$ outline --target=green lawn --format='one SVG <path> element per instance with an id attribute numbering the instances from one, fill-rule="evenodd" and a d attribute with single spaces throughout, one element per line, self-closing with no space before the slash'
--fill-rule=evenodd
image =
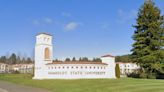
<path id="1" fill-rule="evenodd" d="M 130 78 L 112 79 L 88 79 L 70 80 L 32 80 L 30 75 L 12 74 L 0 74 L 0 80 L 2 80 L 11 82 L 19 84 L 31 86 L 36 87 L 44 88 L 49 90 L 53 92 L 164 92 L 164 80 L 158 80 L 136 79 Z"/>

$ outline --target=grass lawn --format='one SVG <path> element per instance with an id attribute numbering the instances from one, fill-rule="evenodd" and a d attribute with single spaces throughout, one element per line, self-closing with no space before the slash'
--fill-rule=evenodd
<path id="1" fill-rule="evenodd" d="M 30 75 L 14 74 L 0 74 L 0 80 L 12 82 L 18 84 L 26 85 L 36 87 L 44 88 L 49 90 L 53 92 L 164 92 L 164 80 L 160 80 L 142 79 L 125 78 L 117 79 L 88 79 L 70 80 L 32 80 L 32 78 Z"/>

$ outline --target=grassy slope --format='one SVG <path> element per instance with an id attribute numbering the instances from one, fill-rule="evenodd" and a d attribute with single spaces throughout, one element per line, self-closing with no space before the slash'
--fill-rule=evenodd
<path id="1" fill-rule="evenodd" d="M 26 85 L 43 88 L 48 89 L 54 92 L 164 92 L 164 80 L 155 80 L 137 79 L 128 78 L 116 79 L 104 79 L 80 80 L 32 80 L 30 75 L 12 75 L 14 74 L 2 75 L 1 73 L 0 78 L 0 80 L 9 81 L 14 83 Z"/>

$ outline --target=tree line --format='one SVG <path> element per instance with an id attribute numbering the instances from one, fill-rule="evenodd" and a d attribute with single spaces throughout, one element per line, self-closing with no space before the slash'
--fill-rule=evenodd
<path id="1" fill-rule="evenodd" d="M 85 61 L 90 62 L 102 62 L 100 58 L 94 58 L 91 60 L 90 60 L 86 57 L 81 57 L 77 59 L 74 57 L 71 59 L 72 58 L 67 58 L 63 61 L 68 62 L 76 61 L 83 62 L 87 62 Z M 52 62 L 58 62 L 62 61 L 57 59 Z"/>
<path id="2" fill-rule="evenodd" d="M 33 61 L 30 57 L 24 58 L 26 57 L 21 57 L 17 55 L 14 53 L 13 53 L 9 56 L 1 56 L 0 59 L 0 63 L 13 64 L 25 64 L 34 63 L 34 59 Z M 89 62 L 93 62 L 91 61 L 96 62 L 102 62 L 100 58 L 94 58 L 91 60 L 86 57 L 81 57 L 77 59 L 74 57 L 71 59 L 72 58 L 67 58 L 63 61 L 68 62 L 74 61 L 87 62 L 85 61 Z M 56 59 L 52 61 L 55 62 L 59 62 L 63 60 Z"/>
<path id="3" fill-rule="evenodd" d="M 0 59 L 0 63 L 13 64 L 27 64 L 35 62 L 29 57 L 25 58 L 27 57 L 21 57 L 17 55 L 14 53 L 11 54 L 11 55 L 7 57 L 8 56 L 1 56 Z"/>
<path id="4" fill-rule="evenodd" d="M 126 54 L 128 55 L 117 56 L 115 57 L 115 61 L 118 62 L 123 62 L 128 63 L 129 62 L 133 62 L 132 58 L 130 54 Z"/>

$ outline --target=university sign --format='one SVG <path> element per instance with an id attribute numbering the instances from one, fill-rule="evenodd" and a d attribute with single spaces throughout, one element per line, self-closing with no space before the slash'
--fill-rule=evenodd
<path id="1" fill-rule="evenodd" d="M 101 78 L 116 78 L 115 75 L 115 57 L 111 55 L 106 55 L 101 57 L 102 62 L 91 62 L 87 61 L 83 62 L 53 62 L 53 48 L 52 39 L 53 39 L 52 35 L 46 34 L 47 33 L 42 33 L 36 36 L 35 54 L 35 67 L 34 78 L 32 79 L 84 79 Z"/>

